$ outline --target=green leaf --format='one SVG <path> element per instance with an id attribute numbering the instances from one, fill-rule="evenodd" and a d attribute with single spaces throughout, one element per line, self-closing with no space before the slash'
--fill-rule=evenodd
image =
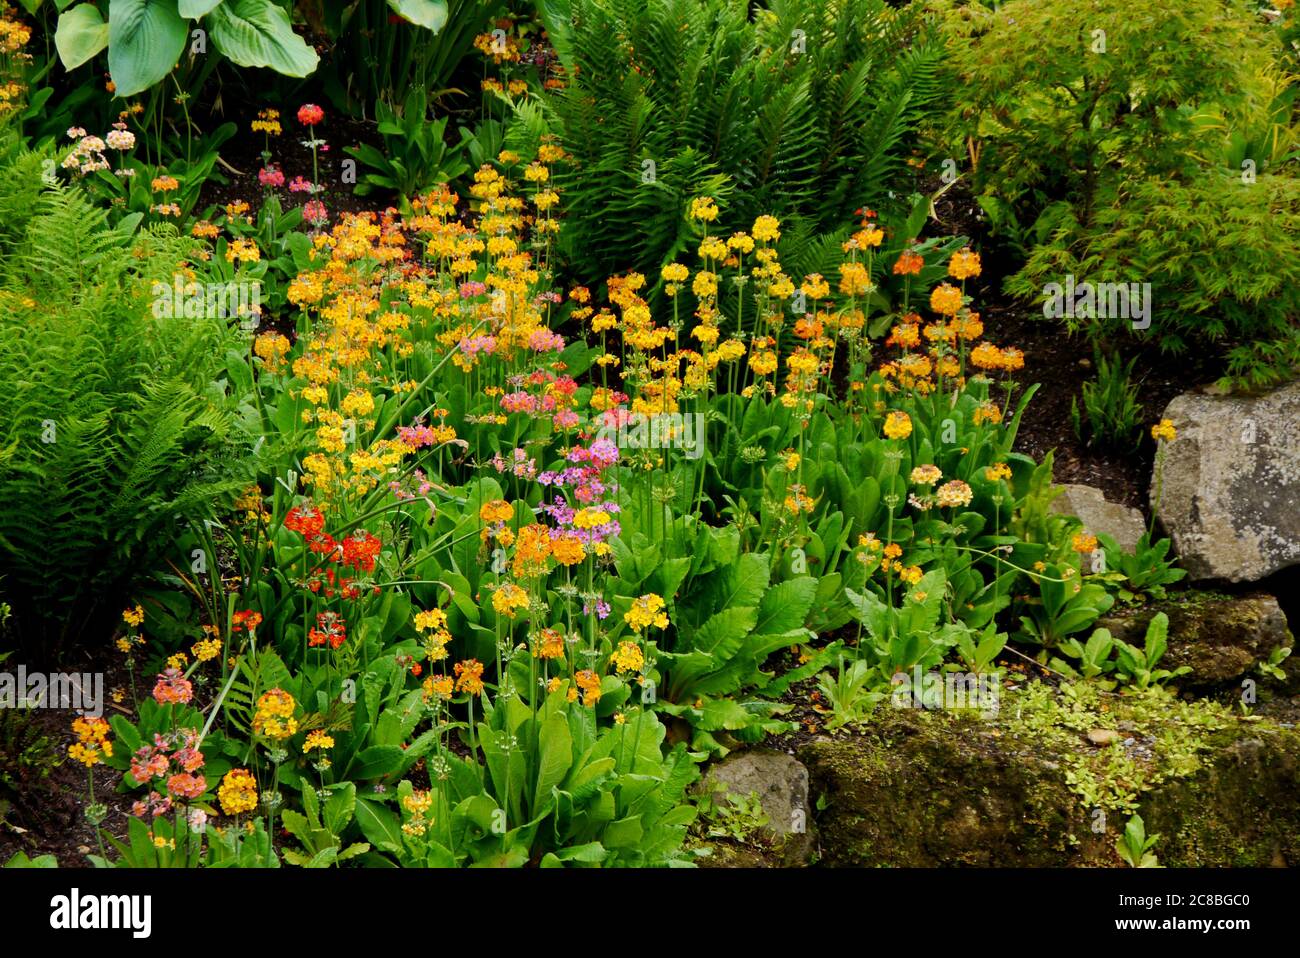
<path id="1" fill-rule="evenodd" d="M 702 711 L 699 727 L 708 731 L 741 729 L 752 723 L 755 716 L 738 703 L 726 698 L 707 701 Z"/>
<path id="2" fill-rule="evenodd" d="M 711 652 L 722 659 L 730 658 L 739 648 L 745 636 L 753 630 L 757 617 L 757 611 L 751 607 L 733 607 L 724 609 L 714 615 L 698 629 L 692 638 L 691 645 L 693 650 Z"/>
<path id="3" fill-rule="evenodd" d="M 753 631 L 761 635 L 781 635 L 801 628 L 816 595 L 818 581 L 808 575 L 779 583 L 765 593 L 759 605 L 757 622 Z"/>
<path id="4" fill-rule="evenodd" d="M 335 790 L 326 801 L 323 813 L 323 824 L 330 833 L 336 836 L 340 835 L 353 816 L 356 803 L 356 790 L 354 782 L 348 782 L 341 788 Z"/>
<path id="5" fill-rule="evenodd" d="M 286 76 L 305 77 L 316 69 L 319 59 L 315 50 L 293 31 L 288 13 L 268 0 L 234 0 L 217 6 L 210 15 L 209 24 L 213 41 L 222 54 L 241 66 L 270 68 Z"/>
<path id="6" fill-rule="evenodd" d="M 446 0 L 388 0 L 388 6 L 408 21 L 437 33 L 448 21 L 448 10 Z"/>
<path id="7" fill-rule="evenodd" d="M 639 842 L 644 831 L 639 815 L 612 822 L 608 825 L 602 835 L 603 844 L 609 848 L 635 847 Z"/>
<path id="8" fill-rule="evenodd" d="M 179 12 L 181 16 L 188 19 L 197 20 L 209 13 L 217 6 L 222 3 L 222 0 L 179 0 Z"/>
<path id="9" fill-rule="evenodd" d="M 116 96 L 126 98 L 142 92 L 160 81 L 172 71 L 184 49 L 188 34 L 187 24 L 177 11 L 175 0 L 109 0 L 109 71 L 115 86 Z"/>
<path id="10" fill-rule="evenodd" d="M 96 7 L 89 3 L 82 3 L 60 15 L 55 34 L 55 44 L 64 67 L 70 71 L 87 62 L 107 47 L 109 42 L 109 27 Z"/>
<path id="11" fill-rule="evenodd" d="M 544 802 L 552 797 L 552 788 L 559 785 L 568 773 L 573 760 L 573 744 L 566 717 L 558 713 L 542 722 L 539 734 L 538 776 L 532 806 L 534 815 Z"/>
<path id="12" fill-rule="evenodd" d="M 362 798 L 356 802 L 354 813 L 362 833 L 375 847 L 392 852 L 400 852 L 402 845 L 400 820 L 395 812 L 385 806 Z"/>

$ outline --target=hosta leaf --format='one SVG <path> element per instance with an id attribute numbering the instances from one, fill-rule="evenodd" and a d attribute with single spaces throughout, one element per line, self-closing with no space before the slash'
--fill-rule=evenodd
<path id="1" fill-rule="evenodd" d="M 187 23 L 178 13 L 175 0 L 109 0 L 109 68 L 117 97 L 129 97 L 144 91 L 163 79 L 175 66 L 184 49 L 188 33 Z"/>
<path id="2" fill-rule="evenodd" d="M 445 0 L 388 0 L 388 6 L 405 19 L 436 33 L 446 24 L 448 17 L 448 8 Z"/>
<path id="3" fill-rule="evenodd" d="M 222 2 L 222 0 L 179 0 L 179 12 L 182 17 L 196 20 L 206 15 Z"/>
<path id="4" fill-rule="evenodd" d="M 96 7 L 89 3 L 82 3 L 60 15 L 55 34 L 55 44 L 64 67 L 70 71 L 87 62 L 109 45 L 109 27 Z"/>
<path id="5" fill-rule="evenodd" d="M 212 39 L 222 54 L 241 66 L 270 68 L 284 75 L 300 77 L 306 76 L 315 70 L 320 59 L 315 50 L 293 31 L 288 13 L 268 0 L 235 0 L 217 6 L 210 15 L 209 22 Z"/>

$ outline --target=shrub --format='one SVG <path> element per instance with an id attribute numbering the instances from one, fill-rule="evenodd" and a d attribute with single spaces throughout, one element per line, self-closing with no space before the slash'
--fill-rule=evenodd
<path id="1" fill-rule="evenodd" d="M 1277 127 L 1278 84 L 1269 63 L 1277 42 L 1243 4 L 1232 0 L 1204 0 L 1144 10 L 1141 16 L 1114 0 L 1063 3 L 1013 0 L 992 11 L 980 6 L 947 5 L 947 28 L 960 97 L 955 116 L 972 158 L 974 184 L 996 230 L 1028 258 L 1025 267 L 1006 284 L 1011 292 L 1031 297 L 1070 274 L 1085 282 L 1149 282 L 1156 309 L 1150 331 L 1163 349 L 1179 353 L 1199 341 L 1225 344 L 1231 378 L 1258 386 L 1284 378 L 1299 358 L 1292 243 L 1296 184 L 1283 176 L 1225 173 L 1219 164 L 1237 157 L 1248 140 L 1268 141 Z M 1080 315 L 1093 335 L 1114 333 L 1120 316 Z M 1277 166 L 1271 153 L 1255 167 Z M 1242 130 L 1235 142 L 1223 128 Z"/>

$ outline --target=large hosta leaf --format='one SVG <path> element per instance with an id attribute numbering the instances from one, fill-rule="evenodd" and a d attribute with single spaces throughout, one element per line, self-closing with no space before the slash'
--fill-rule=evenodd
<path id="1" fill-rule="evenodd" d="M 405 19 L 436 33 L 444 26 L 448 18 L 448 7 L 445 0 L 388 0 L 389 7 Z"/>
<path id="2" fill-rule="evenodd" d="M 184 49 L 188 33 L 187 23 L 178 13 L 176 0 L 109 0 L 109 68 L 117 96 L 128 97 L 146 90 L 164 78 L 175 66 Z"/>
<path id="3" fill-rule="evenodd" d="M 182 17 L 189 19 L 198 19 L 204 16 L 223 1 L 221 0 L 179 0 L 179 11 Z"/>
<path id="4" fill-rule="evenodd" d="M 223 3 L 214 9 L 207 19 L 212 38 L 221 53 L 237 64 L 248 67 L 267 67 L 285 75 L 301 77 L 310 74 L 317 66 L 319 58 L 315 50 L 293 31 L 287 13 L 267 0 L 234 0 Z"/>
<path id="5" fill-rule="evenodd" d="M 60 14 L 55 34 L 55 44 L 64 67 L 70 70 L 82 65 L 107 47 L 109 40 L 109 27 L 96 7 L 89 3 L 83 3 Z"/>

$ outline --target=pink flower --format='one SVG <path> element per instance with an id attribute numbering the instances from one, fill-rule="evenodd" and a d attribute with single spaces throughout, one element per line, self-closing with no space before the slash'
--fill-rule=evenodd
<path id="1" fill-rule="evenodd" d="M 175 668 L 168 668 L 158 676 L 157 682 L 153 690 L 153 696 L 159 704 L 186 704 L 190 702 L 193 696 L 192 684 Z"/>
<path id="2" fill-rule="evenodd" d="M 315 188 L 313 184 L 300 175 L 294 177 L 289 186 L 290 192 L 314 192 Z"/>
<path id="3" fill-rule="evenodd" d="M 305 219 L 314 226 L 320 226 L 328 221 L 328 213 L 323 202 L 317 199 L 311 199 L 303 206 L 303 214 Z"/>
<path id="4" fill-rule="evenodd" d="M 279 187 L 284 185 L 285 179 L 283 172 L 278 168 L 274 166 L 268 166 L 259 171 L 258 175 L 259 181 L 264 187 Z"/>

